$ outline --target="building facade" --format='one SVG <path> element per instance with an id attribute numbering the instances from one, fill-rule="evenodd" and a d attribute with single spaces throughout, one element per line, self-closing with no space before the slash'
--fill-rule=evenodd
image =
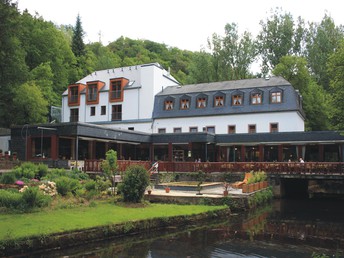
<path id="1" fill-rule="evenodd" d="M 62 123 L 34 125 L 11 128 L 11 150 L 18 152 L 19 159 L 52 161 L 63 160 L 104 159 L 107 150 L 112 149 L 117 151 L 119 159 L 176 161 L 180 162 L 187 161 L 255 162 L 274 161 L 281 162 L 290 160 L 295 161 L 300 157 L 307 161 L 344 161 L 344 136 L 339 132 L 304 132 L 305 115 L 302 106 L 302 97 L 289 82 L 280 77 L 260 78 L 188 85 L 181 86 L 178 81 L 157 63 L 95 71 L 74 84 L 68 86 L 62 97 Z M 22 134 L 25 128 L 25 140 Z M 20 148 L 25 145 L 25 152 Z"/>

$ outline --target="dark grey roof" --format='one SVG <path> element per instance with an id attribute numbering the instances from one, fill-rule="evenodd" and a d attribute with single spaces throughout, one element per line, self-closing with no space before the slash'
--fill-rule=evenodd
<path id="1" fill-rule="evenodd" d="M 155 96 L 155 100 L 153 114 L 153 119 L 165 118 L 188 117 L 239 114 L 273 112 L 295 111 L 299 112 L 301 116 L 304 116 L 300 96 L 290 83 L 281 77 L 273 77 L 268 80 L 263 78 L 221 82 L 210 83 L 190 85 L 180 87 L 176 86 L 167 87 L 161 92 Z M 250 102 L 250 94 L 259 90 L 262 94 L 262 104 L 253 106 Z M 270 103 L 270 93 L 273 91 L 282 91 L 282 103 Z M 197 98 L 201 95 L 207 95 L 207 107 L 201 109 L 196 107 Z M 239 93 L 243 95 L 243 105 L 237 106 L 232 106 L 232 95 Z M 190 109 L 180 109 L 180 100 L 186 96 L 190 97 Z M 218 95 L 224 96 L 224 107 L 214 107 L 214 98 Z M 168 99 L 174 100 L 174 108 L 171 110 L 165 110 L 164 103 Z"/>
<path id="2" fill-rule="evenodd" d="M 185 94 L 192 93 L 207 92 L 240 89 L 252 88 L 269 87 L 288 86 L 292 86 L 288 81 L 281 77 L 274 76 L 268 79 L 262 78 L 247 79 L 228 81 L 216 82 L 196 84 L 180 86 L 170 86 L 165 88 L 159 93 L 156 95 L 166 95 Z"/>

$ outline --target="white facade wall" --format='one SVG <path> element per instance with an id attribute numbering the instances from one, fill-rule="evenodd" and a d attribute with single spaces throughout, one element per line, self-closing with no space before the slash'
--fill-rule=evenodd
<path id="1" fill-rule="evenodd" d="M 164 87 L 176 85 L 172 76 L 171 79 L 167 78 L 169 75 L 167 71 L 154 65 L 150 64 L 151 65 L 135 66 L 98 71 L 77 82 L 85 84 L 90 81 L 95 81 L 99 80 L 104 82 L 105 86 L 99 91 L 99 104 L 86 105 L 86 93 L 81 94 L 79 106 L 68 106 L 68 89 L 62 99 L 62 122 L 70 122 L 70 109 L 75 108 L 79 108 L 79 121 L 92 123 L 111 122 L 112 105 L 122 105 L 122 120 L 125 128 L 129 127 L 142 128 L 144 132 L 151 132 L 151 123 L 149 126 L 149 131 L 147 125 L 139 120 L 150 120 L 152 116 L 155 95 Z M 115 78 L 122 78 L 120 77 L 127 78 L 130 82 L 134 82 L 134 87 L 124 88 L 123 102 L 109 102 L 108 90 L 109 90 L 110 79 Z M 101 115 L 101 106 L 106 106 L 106 115 Z M 95 116 L 90 116 L 91 107 L 95 107 L 96 111 Z M 135 119 L 137 122 L 138 126 L 127 126 L 127 123 L 132 123 Z M 113 127 L 118 128 L 117 120 Z"/>
<path id="2" fill-rule="evenodd" d="M 114 124 L 108 123 L 110 124 L 104 124 L 103 126 L 110 128 L 116 129 L 120 129 L 129 130 L 129 128 L 134 128 L 135 131 L 138 131 L 148 133 L 152 133 L 152 122 L 138 122 L 134 123 L 118 123 Z"/>
<path id="3" fill-rule="evenodd" d="M 159 128 L 165 128 L 167 133 L 173 133 L 174 128 L 182 128 L 182 132 L 189 132 L 191 127 L 197 127 L 199 132 L 203 132 L 203 127 L 215 126 L 215 134 L 227 134 L 229 125 L 236 125 L 236 133 L 248 133 L 248 125 L 256 125 L 256 133 L 263 133 L 270 132 L 270 123 L 278 123 L 278 132 L 304 131 L 304 122 L 301 116 L 296 112 L 275 112 L 277 113 L 246 114 L 218 116 L 210 116 L 186 118 L 180 118 L 158 119 L 155 120 L 153 126 L 153 133 L 157 133 Z"/>

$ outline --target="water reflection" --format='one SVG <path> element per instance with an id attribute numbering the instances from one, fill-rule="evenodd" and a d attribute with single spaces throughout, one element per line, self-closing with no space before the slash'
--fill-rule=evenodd
<path id="1" fill-rule="evenodd" d="M 312 253 L 326 254 L 330 257 L 344 257 L 344 212 L 343 201 L 315 200 L 285 200 L 281 201 L 274 201 L 272 205 L 258 209 L 249 213 L 235 214 L 222 221 L 213 221 L 206 225 L 191 225 L 182 229 L 173 227 L 161 232 L 151 232 L 139 236 L 135 236 L 98 243 L 84 245 L 77 248 L 62 250 L 40 254 L 33 254 L 25 257 L 110 257 L 168 257 L 280 257 L 311 257 Z"/>

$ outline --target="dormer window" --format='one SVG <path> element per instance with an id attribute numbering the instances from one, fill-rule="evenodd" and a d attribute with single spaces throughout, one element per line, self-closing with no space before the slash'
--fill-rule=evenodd
<path id="1" fill-rule="evenodd" d="M 214 97 L 214 106 L 217 107 L 223 107 L 224 105 L 224 96 L 218 96 L 220 95 Z"/>
<path id="2" fill-rule="evenodd" d="M 88 84 L 87 93 L 87 100 L 88 102 L 92 102 L 97 101 L 98 93 L 98 89 L 97 84 Z"/>
<path id="3" fill-rule="evenodd" d="M 93 82 L 88 82 L 86 88 L 86 103 L 89 104 L 98 104 L 99 102 L 99 92 L 101 88 L 105 85 L 104 82 L 98 81 L 91 81 Z"/>
<path id="4" fill-rule="evenodd" d="M 79 106 L 80 104 L 80 94 L 82 90 L 86 87 L 84 84 L 82 84 L 78 83 L 80 84 L 76 84 L 70 85 L 68 87 L 68 106 Z"/>
<path id="5" fill-rule="evenodd" d="M 111 81 L 110 98 L 113 100 L 120 100 L 121 98 L 122 92 L 121 81 L 117 80 L 113 81 Z"/>
<path id="6" fill-rule="evenodd" d="M 180 104 L 180 109 L 185 110 L 185 109 L 189 109 L 190 107 L 190 97 L 186 96 L 182 96 L 184 97 L 181 97 Z"/>
<path id="7" fill-rule="evenodd" d="M 251 104 L 253 105 L 257 105 L 262 104 L 262 93 L 260 92 L 252 92 L 251 95 Z"/>
<path id="8" fill-rule="evenodd" d="M 169 99 L 170 100 L 165 100 L 164 106 L 165 108 L 165 110 L 173 110 L 174 105 L 174 101 Z"/>
<path id="9" fill-rule="evenodd" d="M 232 105 L 235 106 L 239 106 L 243 104 L 243 94 L 233 94 L 232 97 Z"/>
<path id="10" fill-rule="evenodd" d="M 75 86 L 71 86 L 69 89 L 69 102 L 70 104 L 77 103 L 78 103 L 79 98 L 79 94 L 78 87 L 77 85 Z"/>
<path id="11" fill-rule="evenodd" d="M 197 98 L 197 108 L 206 108 L 207 104 L 207 97 L 203 95 L 198 97 Z"/>
<path id="12" fill-rule="evenodd" d="M 273 103 L 281 103 L 282 101 L 282 92 L 271 92 L 270 95 L 270 102 Z"/>

